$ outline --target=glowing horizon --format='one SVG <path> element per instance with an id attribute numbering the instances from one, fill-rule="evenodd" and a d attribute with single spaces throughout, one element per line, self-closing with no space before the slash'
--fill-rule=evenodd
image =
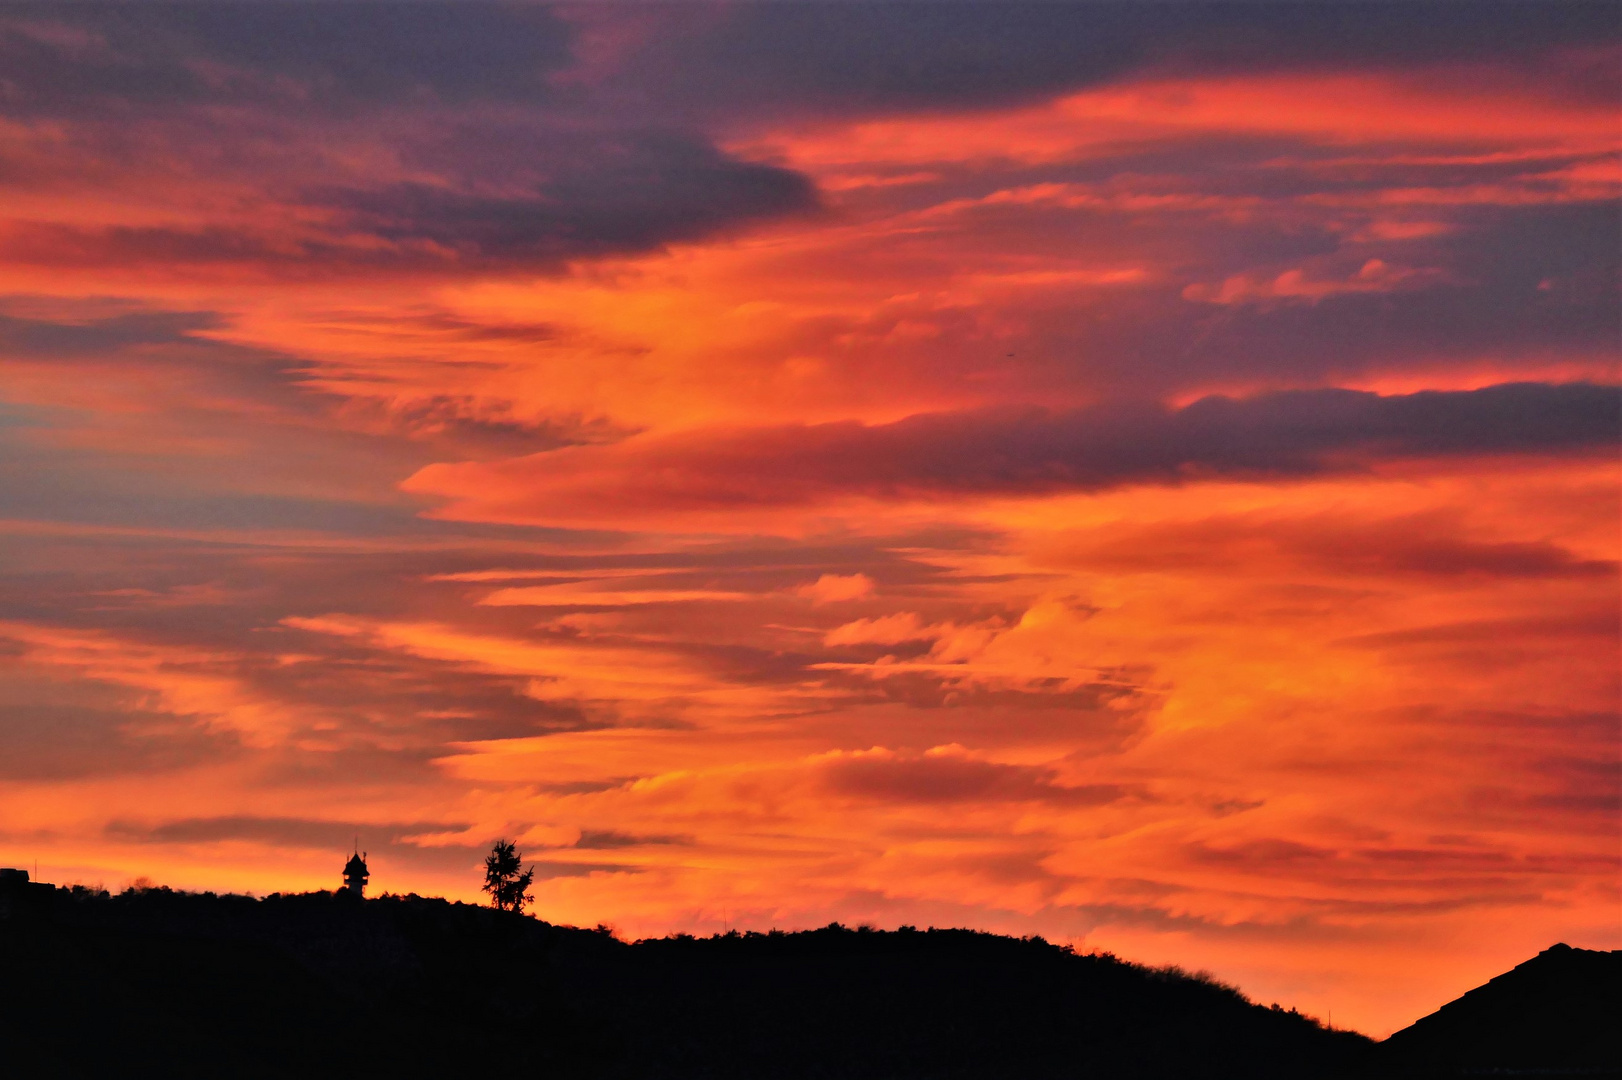
<path id="1" fill-rule="evenodd" d="M 535 915 L 630 935 L 853 923 L 975 926 L 1213 972 L 1250 995 L 1382 1036 L 1553 943 L 1622 948 L 1618 864 L 1619 539 L 1619 40 L 1612 5 L 870 5 L 10 6 L 0 10 L 0 587 L 0 860 L 57 880 L 275 892 L 335 887 L 352 835 L 370 854 L 371 890 L 476 900 L 488 843 L 509 836 L 537 866 Z"/>

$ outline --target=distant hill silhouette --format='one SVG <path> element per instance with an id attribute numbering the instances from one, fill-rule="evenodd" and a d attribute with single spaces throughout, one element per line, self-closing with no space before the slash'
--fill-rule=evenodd
<path id="1" fill-rule="evenodd" d="M 556 926 L 528 917 L 415 896 L 374 899 L 328 893 L 253 898 L 150 890 L 120 894 L 57 890 L 50 905 L 0 920 L 0 1058 L 20 1076 L 485 1076 L 786 1080 L 902 1080 L 906 1078 L 1210 1078 L 1302 1080 L 1363 1075 L 1375 1045 L 1356 1033 L 1332 1032 L 1295 1012 L 1265 1008 L 1206 978 L 1073 952 L 1044 942 L 961 930 L 879 931 L 831 926 L 808 932 L 670 938 L 627 945 L 605 932 Z"/>
<path id="2" fill-rule="evenodd" d="M 1496 977 L 1390 1037 L 1381 1046 L 1382 1066 L 1389 1075 L 1407 1077 L 1444 1077 L 1477 1075 L 1622 1076 L 1622 951 L 1593 951 L 1557 944 L 1506 973 Z"/>

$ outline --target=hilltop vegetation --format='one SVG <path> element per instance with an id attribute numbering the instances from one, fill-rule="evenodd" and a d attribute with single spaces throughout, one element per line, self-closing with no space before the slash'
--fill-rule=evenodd
<path id="1" fill-rule="evenodd" d="M 1372 1043 L 1353 1033 L 1331 1032 L 1300 1014 L 1257 1006 L 1210 978 L 1132 964 L 1107 955 L 1080 955 L 1043 941 L 960 930 L 875 930 L 834 925 L 811 931 L 621 942 L 606 931 L 556 926 L 523 915 L 414 896 L 366 900 L 325 893 L 251 898 L 150 891 L 62 894 L 48 917 L 0 921 L 1 1035 L 11 1050 L 47 1063 L 57 1075 L 467 1075 L 499 1056 L 527 1075 L 618 1078 L 849 1078 L 1118 1077 L 1303 1078 L 1353 1075 L 1367 1061 Z"/>

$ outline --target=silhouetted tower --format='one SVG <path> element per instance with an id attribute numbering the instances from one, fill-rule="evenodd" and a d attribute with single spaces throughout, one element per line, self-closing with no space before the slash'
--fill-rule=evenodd
<path id="1" fill-rule="evenodd" d="M 344 883 L 344 888 L 358 898 L 362 897 L 369 878 L 369 874 L 363 853 L 357 851 L 346 864 L 343 871 Z"/>

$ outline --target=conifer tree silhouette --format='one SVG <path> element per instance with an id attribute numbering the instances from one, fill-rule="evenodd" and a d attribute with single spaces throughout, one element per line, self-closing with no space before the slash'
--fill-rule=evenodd
<path id="1" fill-rule="evenodd" d="M 514 842 L 498 839 L 485 861 L 486 879 L 482 889 L 491 895 L 493 906 L 500 910 L 510 910 L 521 914 L 525 904 L 534 899 L 528 891 L 533 881 L 534 868 L 521 868 L 521 854 L 517 850 Z"/>

